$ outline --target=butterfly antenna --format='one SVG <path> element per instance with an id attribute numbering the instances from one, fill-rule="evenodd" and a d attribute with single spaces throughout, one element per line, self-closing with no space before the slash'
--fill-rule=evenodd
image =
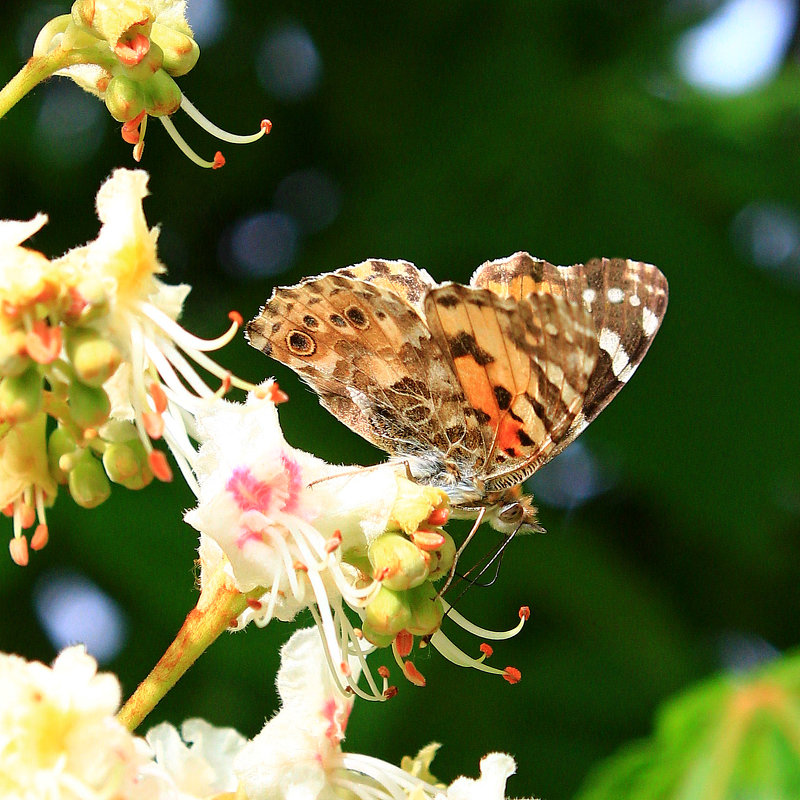
<path id="1" fill-rule="evenodd" d="M 486 512 L 486 507 L 481 507 L 474 524 L 472 528 L 467 536 L 456 552 L 446 581 L 443 587 L 438 593 L 439 597 L 443 596 L 451 584 L 455 575 L 455 570 L 461 555 L 476 533 L 482 522 Z"/>
<path id="2" fill-rule="evenodd" d="M 452 600 L 448 601 L 451 607 L 454 607 L 468 589 L 474 586 L 478 586 L 482 588 L 488 588 L 498 579 L 501 564 L 505 549 L 521 528 L 521 524 L 510 534 L 505 538 L 498 548 L 490 555 L 489 554 L 475 564 L 463 575 L 458 575 L 460 580 L 466 581 L 466 585 L 456 597 Z M 484 583 L 478 583 L 478 581 L 492 565 L 496 563 L 494 574 L 488 582 Z M 480 567 L 480 571 L 473 579 L 468 575 Z"/>

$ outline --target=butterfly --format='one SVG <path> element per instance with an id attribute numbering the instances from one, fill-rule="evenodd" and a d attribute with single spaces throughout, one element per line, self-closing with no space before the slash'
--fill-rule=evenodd
<path id="1" fill-rule="evenodd" d="M 668 287 L 664 275 L 653 265 L 625 259 L 598 259 L 563 268 L 520 252 L 479 266 L 468 285 L 435 282 L 428 273 L 405 261 L 370 260 L 277 289 L 246 328 L 250 344 L 293 369 L 318 394 L 321 404 L 355 432 L 406 465 L 415 482 L 440 487 L 449 497 L 453 516 L 485 520 L 505 535 L 521 530 L 540 530 L 531 497 L 522 493 L 521 483 L 565 448 L 586 428 L 633 375 L 659 328 L 667 307 Z"/>

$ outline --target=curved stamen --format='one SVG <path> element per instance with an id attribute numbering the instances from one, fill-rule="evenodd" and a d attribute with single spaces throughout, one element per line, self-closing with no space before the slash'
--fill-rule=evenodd
<path id="1" fill-rule="evenodd" d="M 188 99 L 185 95 L 182 94 L 180 108 L 195 122 L 202 128 L 212 135 L 219 139 L 230 143 L 243 144 L 254 142 L 270 132 L 272 123 L 268 120 L 261 120 L 259 132 L 248 135 L 239 135 L 230 133 L 218 127 L 204 116 Z"/>
<path id="2" fill-rule="evenodd" d="M 170 338 L 177 342 L 184 350 L 211 351 L 219 349 L 231 342 L 235 336 L 241 324 L 237 319 L 232 319 L 230 327 L 221 335 L 213 339 L 204 339 L 191 334 L 171 317 L 151 303 L 141 301 L 138 305 L 141 312 L 150 319 Z"/>
<path id="3" fill-rule="evenodd" d="M 445 609 L 445 614 L 453 621 L 465 630 L 480 638 L 484 638 L 494 640 L 502 640 L 511 638 L 520 632 L 528 617 L 521 616 L 520 621 L 514 628 L 506 631 L 494 631 L 480 627 L 468 620 L 451 606 L 442 598 L 439 598 Z"/>
<path id="4" fill-rule="evenodd" d="M 485 664 L 482 660 L 475 659 L 469 656 L 460 649 L 439 630 L 430 638 L 430 644 L 447 659 L 458 666 L 474 668 L 486 672 L 503 676 L 505 671 Z"/>
<path id="5" fill-rule="evenodd" d="M 157 117 L 167 131 L 170 136 L 179 148 L 191 161 L 197 165 L 205 168 L 216 169 L 223 165 L 215 157 L 215 161 L 207 161 L 203 159 L 197 154 L 193 150 L 178 132 L 168 116 Z"/>

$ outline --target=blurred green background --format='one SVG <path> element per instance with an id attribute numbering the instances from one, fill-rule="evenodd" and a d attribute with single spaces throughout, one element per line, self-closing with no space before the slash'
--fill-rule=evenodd
<path id="1" fill-rule="evenodd" d="M 429 681 L 425 690 L 403 683 L 391 703 L 356 706 L 345 748 L 396 761 L 433 739 L 445 744 L 433 765 L 442 780 L 477 772 L 478 759 L 491 749 L 511 752 L 520 766 L 508 793 L 559 800 L 573 796 L 595 763 L 651 729 L 654 710 L 667 696 L 718 670 L 741 671 L 796 645 L 800 575 L 800 74 L 795 0 L 603 2 L 596 0 L 418 2 L 346 4 L 189 0 L 201 61 L 179 84 L 189 98 L 221 127 L 247 133 L 269 116 L 274 132 L 255 146 L 220 146 L 179 113 L 174 122 L 202 156 L 221 148 L 229 161 L 222 171 L 202 171 L 182 156 L 157 122 L 150 121 L 142 165 L 150 174 L 149 223 L 162 225 L 160 251 L 171 281 L 193 284 L 184 319 L 189 330 L 213 336 L 225 328 L 231 307 L 251 318 L 274 286 L 373 257 L 410 259 L 437 278 L 466 281 L 478 264 L 522 249 L 561 265 L 603 255 L 651 261 L 668 276 L 671 298 L 664 326 L 634 380 L 576 445 L 532 480 L 548 535 L 517 538 L 507 549 L 497 583 L 471 590 L 458 602 L 462 613 L 485 627 L 510 628 L 522 603 L 532 607 L 531 621 L 520 636 L 495 648 L 494 663 L 523 670 L 518 686 L 452 666 L 435 652 L 417 662 Z M 180 518 L 194 497 L 180 482 L 135 493 L 116 487 L 108 503 L 89 513 L 62 496 L 49 516 L 52 542 L 23 570 L 0 558 L 0 648 L 49 662 L 64 643 L 82 638 L 130 692 L 163 652 L 194 602 L 196 534 Z M 97 236 L 93 195 L 114 167 L 135 165 L 103 105 L 62 78 L 40 86 L 0 122 L 0 217 L 23 219 L 45 210 L 51 221 L 33 243 L 51 257 Z M 220 638 L 147 721 L 198 716 L 253 736 L 273 709 L 277 648 L 293 628 L 278 623 Z M 291 396 L 280 417 L 289 442 L 334 462 L 376 463 L 382 456 L 328 415 L 293 374 L 237 341 L 219 356 L 224 364 L 251 381 L 274 374 Z M 0 80 L 6 81 L 25 63 L 40 25 L 69 8 L 55 3 L 7 3 L 0 35 Z M 469 548 L 474 561 L 498 543 L 489 530 Z"/>

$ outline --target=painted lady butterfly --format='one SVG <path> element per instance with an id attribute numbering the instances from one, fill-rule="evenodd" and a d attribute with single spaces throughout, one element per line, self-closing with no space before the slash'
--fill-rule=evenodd
<path id="1" fill-rule="evenodd" d="M 501 532 L 539 529 L 531 497 L 522 495 L 520 483 L 574 440 L 610 401 L 633 374 L 657 332 L 667 307 L 667 281 L 653 265 L 622 259 L 595 259 L 586 264 L 559 268 L 522 252 L 480 266 L 467 286 L 451 283 L 438 284 L 424 271 L 405 261 L 371 260 L 303 281 L 294 287 L 277 288 L 247 329 L 250 344 L 295 370 L 318 394 L 321 404 L 359 435 L 407 465 L 414 480 L 442 488 L 450 497 L 454 516 L 485 518 Z"/>

